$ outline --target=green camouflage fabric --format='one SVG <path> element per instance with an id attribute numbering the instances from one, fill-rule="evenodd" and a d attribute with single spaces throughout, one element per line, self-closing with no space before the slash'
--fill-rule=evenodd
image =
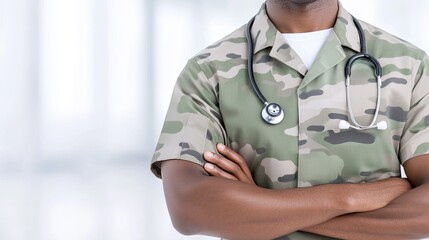
<path id="1" fill-rule="evenodd" d="M 263 5 L 255 20 L 252 30 L 255 45 L 254 56 L 254 69 L 256 81 L 261 91 L 269 101 L 279 103 L 285 111 L 285 119 L 279 125 L 268 125 L 261 117 L 262 105 L 250 86 L 246 72 L 247 48 L 244 26 L 204 50 L 190 60 L 179 77 L 173 93 L 171 103 L 151 165 L 154 174 L 160 178 L 160 162 L 169 159 L 181 159 L 202 165 L 204 161 L 202 155 L 204 151 L 215 151 L 216 143 L 223 143 L 231 147 L 245 158 L 256 182 L 261 188 L 284 189 L 315 186 L 321 184 L 360 183 L 400 176 L 400 164 L 415 156 L 429 153 L 429 62 L 425 52 L 402 40 L 366 23 L 361 21 L 366 37 L 368 52 L 379 60 L 383 70 L 380 108 L 378 121 L 386 120 L 388 128 L 383 131 L 375 129 L 361 131 L 339 129 L 339 122 L 350 118 L 346 103 L 345 80 L 344 68 L 349 57 L 360 51 L 359 36 L 350 14 L 340 7 L 334 29 L 322 47 L 312 67 L 308 69 L 269 19 Z M 367 125 L 372 119 L 375 110 L 377 93 L 373 68 L 364 62 L 356 62 L 352 67 L 351 92 L 354 113 L 358 122 Z M 296 232 L 278 239 L 324 239 L 324 236 Z"/>

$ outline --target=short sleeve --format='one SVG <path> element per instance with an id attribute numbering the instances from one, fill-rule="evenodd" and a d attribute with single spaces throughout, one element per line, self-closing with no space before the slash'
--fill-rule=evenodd
<path id="1" fill-rule="evenodd" d="M 408 115 L 408 119 L 406 123 L 400 145 L 400 156 L 402 164 L 411 158 L 420 155 L 429 153 L 429 62 L 426 54 L 423 58 L 417 71 L 411 98 L 411 106 Z"/>
<path id="2" fill-rule="evenodd" d="M 225 143 L 226 136 L 220 114 L 217 96 L 217 83 L 209 81 L 199 64 L 194 60 L 190 60 L 185 67 L 179 76 L 174 88 L 170 104 L 158 143 L 151 162 L 151 170 L 157 177 L 161 178 L 161 172 L 160 163 L 165 160 L 177 159 L 191 162 L 201 165 L 205 162 L 202 155 L 205 151 L 215 151 L 215 147 L 217 143 Z"/>

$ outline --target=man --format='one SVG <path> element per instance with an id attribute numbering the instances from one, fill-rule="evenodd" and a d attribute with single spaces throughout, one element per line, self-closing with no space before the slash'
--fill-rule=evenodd
<path id="1" fill-rule="evenodd" d="M 231 239 L 328 239 L 333 238 L 356 239 L 415 239 L 429 236 L 429 63 L 425 52 L 377 28 L 362 22 L 368 52 L 380 62 L 382 69 L 382 92 L 378 121 L 387 121 L 387 130 L 370 130 L 339 129 L 339 121 L 349 121 L 351 114 L 347 106 L 344 79 L 344 69 L 349 58 L 360 51 L 362 43 L 351 15 L 344 10 L 337 0 L 267 0 L 256 17 L 251 32 L 254 44 L 253 57 L 254 74 L 260 90 L 270 101 L 278 103 L 285 111 L 284 121 L 276 125 L 266 124 L 260 116 L 262 106 L 248 82 L 246 62 L 248 58 L 245 26 L 239 29 L 191 59 L 179 77 L 152 164 L 152 170 L 158 177 L 162 176 L 168 208 L 175 228 L 183 234 L 200 234 Z M 359 123 L 370 122 L 374 114 L 377 91 L 372 67 L 360 61 L 352 69 L 352 108 Z M 400 163 L 404 166 L 409 181 L 400 178 Z M 307 53 L 300 42 L 306 42 L 311 51 Z"/>

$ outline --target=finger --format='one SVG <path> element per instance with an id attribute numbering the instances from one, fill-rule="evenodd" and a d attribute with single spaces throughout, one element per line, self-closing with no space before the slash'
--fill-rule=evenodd
<path id="1" fill-rule="evenodd" d="M 230 148 L 220 143 L 217 146 L 218 151 L 227 158 L 231 161 L 238 165 L 243 173 L 244 173 L 247 179 L 247 182 L 254 183 L 253 176 L 252 176 L 249 168 L 243 157 Z"/>
<path id="2" fill-rule="evenodd" d="M 209 162 L 216 166 L 220 169 L 229 174 L 233 176 L 239 180 L 245 182 L 249 182 L 245 174 L 241 171 L 240 167 L 233 162 L 221 155 L 210 152 L 206 152 L 203 157 Z"/>
<path id="3" fill-rule="evenodd" d="M 209 162 L 215 165 L 223 170 L 228 173 L 232 175 L 242 182 L 250 182 L 248 178 L 238 165 L 234 162 L 228 159 L 221 155 L 210 152 L 206 152 L 205 154 L 204 152 L 204 158 Z"/>
<path id="4" fill-rule="evenodd" d="M 205 163 L 203 167 L 210 175 L 214 176 L 221 177 L 232 180 L 238 180 L 237 178 L 221 169 L 217 167 L 213 164 L 209 163 Z"/>
<path id="5" fill-rule="evenodd" d="M 250 181 L 254 183 L 253 178 L 252 176 L 249 168 L 243 157 L 230 148 L 224 145 L 224 144 L 219 143 L 217 146 L 218 151 L 227 158 L 229 159 L 238 165 Z"/>

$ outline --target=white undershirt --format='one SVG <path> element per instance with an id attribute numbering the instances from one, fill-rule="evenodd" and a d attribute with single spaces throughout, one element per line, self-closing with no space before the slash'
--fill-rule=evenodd
<path id="1" fill-rule="evenodd" d="M 328 37 L 332 30 L 332 28 L 318 31 L 302 33 L 286 33 L 282 34 L 286 41 L 290 46 L 298 55 L 301 59 L 305 65 L 307 69 L 310 69 L 316 57 L 322 46 Z"/>

